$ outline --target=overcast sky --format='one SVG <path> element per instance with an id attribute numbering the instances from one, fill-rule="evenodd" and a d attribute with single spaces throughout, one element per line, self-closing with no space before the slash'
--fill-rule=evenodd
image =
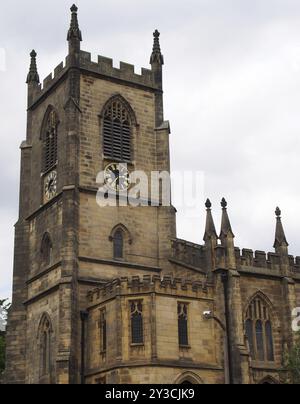
<path id="1" fill-rule="evenodd" d="M 94 60 L 98 53 L 113 58 L 116 67 L 120 60 L 136 65 L 137 70 L 148 66 L 152 45 L 152 32 L 157 27 L 161 33 L 161 44 L 165 59 L 164 78 L 165 100 L 165 118 L 171 121 L 172 133 L 171 137 L 172 169 L 177 170 L 203 171 L 205 181 L 203 198 L 209 196 L 213 203 L 216 226 L 220 225 L 220 200 L 224 195 L 228 201 L 230 215 L 238 247 L 272 251 L 275 224 L 274 211 L 278 204 L 282 209 L 284 225 L 292 254 L 300 255 L 300 240 L 298 234 L 300 219 L 299 199 L 300 103 L 300 0 L 144 0 L 111 0 L 107 2 L 96 0 L 78 0 L 80 25 L 83 35 L 82 49 L 92 52 Z M 0 121 L 2 145 L 0 149 L 1 190 L 0 209 L 0 298 L 10 296 L 13 253 L 13 226 L 17 219 L 19 170 L 19 145 L 25 137 L 26 101 L 26 78 L 29 62 L 29 52 L 34 48 L 38 53 L 38 65 L 41 79 L 48 75 L 65 57 L 67 48 L 66 37 L 70 16 L 71 1 L 54 0 L 50 2 L 34 0 L 21 1 L 11 0 L 1 3 L 0 40 Z M 194 218 L 179 208 L 178 215 L 178 236 L 198 243 L 202 242 L 205 214 L 204 208 Z"/>

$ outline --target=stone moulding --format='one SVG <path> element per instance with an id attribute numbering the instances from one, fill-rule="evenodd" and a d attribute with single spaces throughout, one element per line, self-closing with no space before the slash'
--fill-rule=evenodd
<path id="1" fill-rule="evenodd" d="M 123 295 L 135 293 L 149 293 L 168 294 L 174 296 L 178 295 L 195 298 L 209 298 L 209 289 L 205 282 L 193 281 L 187 279 L 175 278 L 168 276 L 161 277 L 157 275 L 147 275 L 143 277 L 135 276 L 129 278 L 125 277 L 116 279 L 102 287 L 94 289 L 88 292 L 87 295 L 88 302 L 92 305 L 102 300 L 108 299 L 118 295 Z"/>

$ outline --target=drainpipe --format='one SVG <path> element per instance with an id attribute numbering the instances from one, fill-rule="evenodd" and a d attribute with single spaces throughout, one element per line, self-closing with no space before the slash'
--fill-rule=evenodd
<path id="1" fill-rule="evenodd" d="M 81 373 L 80 371 L 81 379 L 81 384 L 85 384 L 85 374 L 86 360 L 85 356 L 86 336 L 86 322 L 89 316 L 89 313 L 86 311 L 82 311 L 80 312 L 81 324 Z"/>
<path id="2" fill-rule="evenodd" d="M 226 326 L 226 336 L 227 342 L 228 368 L 229 384 L 234 384 L 233 375 L 233 363 L 232 359 L 231 342 L 231 336 L 230 321 L 229 317 L 230 315 L 228 295 L 229 295 L 228 290 L 228 283 L 229 281 L 228 276 L 228 272 L 224 271 L 221 275 L 224 291 L 225 312 Z"/>

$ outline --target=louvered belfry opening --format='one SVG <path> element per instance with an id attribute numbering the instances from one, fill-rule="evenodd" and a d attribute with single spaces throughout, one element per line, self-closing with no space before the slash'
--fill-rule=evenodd
<path id="1" fill-rule="evenodd" d="M 124 104 L 121 99 L 115 99 L 105 108 L 104 115 L 103 134 L 104 156 L 107 158 L 123 162 L 131 162 L 132 157 L 131 146 L 131 141 L 132 131 L 130 114 L 127 107 Z"/>
<path id="2" fill-rule="evenodd" d="M 56 165 L 57 161 L 57 135 L 58 119 L 55 111 L 51 111 L 48 116 L 44 136 L 44 157 L 43 168 L 44 172 L 48 171 Z"/>

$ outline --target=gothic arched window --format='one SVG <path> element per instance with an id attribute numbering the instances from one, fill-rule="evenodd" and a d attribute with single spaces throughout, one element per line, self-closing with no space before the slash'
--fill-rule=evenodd
<path id="1" fill-rule="evenodd" d="M 140 301 L 134 301 L 136 302 L 131 302 L 131 336 L 132 344 L 143 344 L 144 342 L 143 321 L 143 309 L 142 302 Z"/>
<path id="2" fill-rule="evenodd" d="M 179 346 L 187 346 L 189 345 L 188 334 L 188 305 L 183 303 L 178 303 L 178 330 L 179 342 Z"/>
<path id="3" fill-rule="evenodd" d="M 124 257 L 124 238 L 123 231 L 120 229 L 118 229 L 115 233 L 113 239 L 114 259 L 123 259 Z"/>
<path id="4" fill-rule="evenodd" d="M 130 108 L 122 97 L 118 96 L 112 98 L 106 106 L 104 111 L 103 130 L 103 152 L 105 157 L 114 160 L 124 162 L 130 162 L 132 158 L 132 147 L 131 143 L 132 131 L 132 121 Z"/>
<path id="5" fill-rule="evenodd" d="M 46 376 L 50 375 L 51 371 L 51 340 L 52 328 L 51 321 L 48 315 L 44 314 L 40 322 L 39 330 L 39 334 L 40 360 L 40 376 Z"/>
<path id="6" fill-rule="evenodd" d="M 57 161 L 57 130 L 59 122 L 58 117 L 55 111 L 50 107 L 47 112 L 44 120 L 42 137 L 43 143 L 43 171 L 46 172 L 52 169 L 56 165 Z"/>
<path id="7" fill-rule="evenodd" d="M 112 256 L 114 260 L 121 261 L 125 261 L 129 258 L 130 252 L 130 246 L 132 245 L 133 241 L 131 234 L 125 225 L 119 222 L 112 230 L 109 236 L 109 240 L 112 244 Z"/>
<path id="8" fill-rule="evenodd" d="M 47 266 L 50 265 L 52 256 L 52 242 L 49 234 L 47 233 L 45 233 L 42 240 L 41 247 L 41 258 L 42 264 L 43 266 Z"/>
<path id="9" fill-rule="evenodd" d="M 252 300 L 248 307 L 246 314 L 245 331 L 249 344 L 250 351 L 252 359 L 259 361 L 266 361 L 270 362 L 274 361 L 274 345 L 273 340 L 272 319 L 270 306 L 262 296 L 258 293 Z"/>

